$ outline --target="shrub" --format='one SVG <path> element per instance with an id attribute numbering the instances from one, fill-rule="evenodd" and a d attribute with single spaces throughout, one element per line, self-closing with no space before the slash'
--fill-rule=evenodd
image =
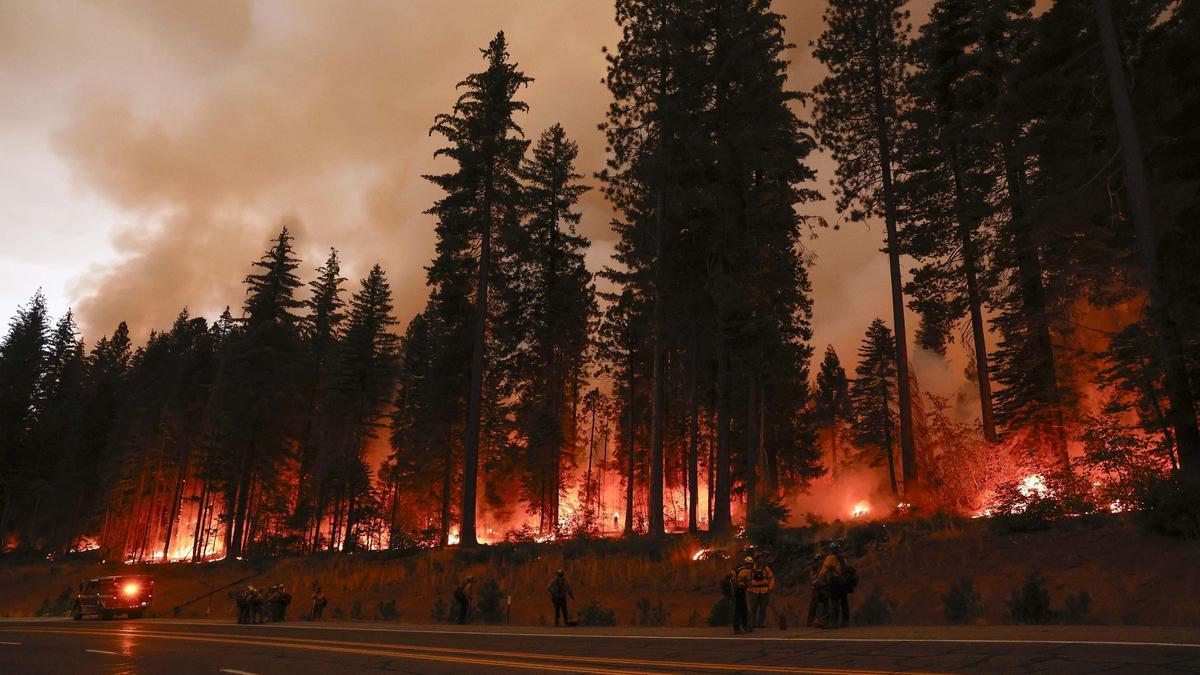
<path id="1" fill-rule="evenodd" d="M 60 616 L 65 614 L 72 609 L 73 601 L 73 590 L 68 585 L 53 601 L 48 598 L 43 599 L 42 603 L 35 612 L 35 616 Z"/>
<path id="2" fill-rule="evenodd" d="M 1093 619 L 1090 604 L 1091 603 L 1090 594 L 1085 590 L 1075 594 L 1067 594 L 1065 601 L 1065 606 L 1062 619 L 1064 624 L 1083 624 L 1092 623 Z"/>
<path id="3" fill-rule="evenodd" d="M 395 620 L 399 618 L 399 614 L 396 608 L 396 602 L 394 599 L 386 602 L 380 602 L 378 606 L 378 614 L 381 619 L 387 621 Z"/>
<path id="4" fill-rule="evenodd" d="M 775 545 L 782 534 L 784 525 L 790 516 L 790 509 L 786 507 L 778 496 L 771 495 L 757 500 L 754 508 L 746 519 L 746 535 L 757 547 L 766 547 Z"/>
<path id="5" fill-rule="evenodd" d="M 871 590 L 861 604 L 854 616 L 857 623 L 861 625 L 882 625 L 890 622 L 896 605 L 885 596 L 881 588 L 875 585 Z"/>
<path id="6" fill-rule="evenodd" d="M 478 593 L 478 601 L 477 606 L 478 614 L 483 621 L 489 623 L 499 623 L 503 618 L 503 600 L 505 595 L 498 582 L 493 579 L 488 579 L 481 584 Z"/>
<path id="7" fill-rule="evenodd" d="M 972 579 L 968 577 L 964 577 L 951 585 L 947 594 L 942 597 L 944 617 L 947 622 L 953 624 L 967 624 L 972 623 L 982 615 L 983 611 L 980 593 L 974 586 Z"/>
<path id="8" fill-rule="evenodd" d="M 729 626 L 732 622 L 733 605 L 732 600 L 729 596 L 722 594 L 712 608 L 707 619 L 707 625 L 716 627 L 719 626 Z"/>
<path id="9" fill-rule="evenodd" d="M 1021 624 L 1044 624 L 1053 623 L 1057 618 L 1055 613 L 1051 610 L 1049 592 L 1046 587 L 1045 579 L 1039 573 L 1033 572 L 1028 575 L 1024 585 L 1019 590 L 1014 590 L 1008 603 L 1008 618 L 1012 623 Z"/>
<path id="10" fill-rule="evenodd" d="M 601 605 L 595 600 L 592 601 L 581 610 L 579 617 L 579 625 L 584 626 L 616 626 L 616 620 L 614 611 Z"/>
<path id="11" fill-rule="evenodd" d="M 1003 531 L 1012 532 L 1024 532 L 1048 529 L 1053 522 L 1069 516 L 1084 515 L 1096 511 L 1089 495 L 1090 483 L 1069 469 L 1051 474 L 1037 475 L 1041 485 L 1030 485 L 1032 476 L 1004 482 L 997 486 L 990 507 L 995 514 L 991 522 Z"/>
<path id="12" fill-rule="evenodd" d="M 653 607 L 649 598 L 643 597 L 636 602 L 636 624 L 642 626 L 661 626 L 666 625 L 669 613 L 661 601 Z"/>
<path id="13" fill-rule="evenodd" d="M 1144 526 L 1152 531 L 1169 536 L 1195 539 L 1200 537 L 1200 496 L 1176 476 L 1147 479 L 1139 491 L 1139 499 L 1142 510 L 1139 515 Z"/>

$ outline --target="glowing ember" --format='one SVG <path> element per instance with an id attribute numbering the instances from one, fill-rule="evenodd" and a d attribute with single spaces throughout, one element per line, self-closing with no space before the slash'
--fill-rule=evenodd
<path id="1" fill-rule="evenodd" d="M 1109 504 L 1108 508 L 1111 513 L 1116 514 L 1124 512 L 1128 510 L 1128 506 L 1120 500 L 1115 500 Z"/>
<path id="2" fill-rule="evenodd" d="M 899 502 L 897 505 L 897 510 L 902 511 L 909 511 L 912 507 L 911 503 L 905 502 Z"/>
<path id="3" fill-rule="evenodd" d="M 700 561 L 706 558 L 710 551 L 702 548 L 698 550 L 692 555 L 691 559 L 694 561 Z"/>
<path id="4" fill-rule="evenodd" d="M 455 545 L 459 544 L 461 540 L 460 535 L 460 531 L 458 527 L 454 527 L 449 530 L 447 536 L 447 540 L 449 545 Z"/>
<path id="5" fill-rule="evenodd" d="M 852 518 L 859 518 L 870 511 L 870 504 L 864 501 L 865 502 L 860 502 L 853 507 L 851 515 Z"/>

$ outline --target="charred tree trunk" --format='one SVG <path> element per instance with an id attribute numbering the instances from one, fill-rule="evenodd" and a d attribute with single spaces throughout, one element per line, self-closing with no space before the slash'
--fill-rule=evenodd
<path id="1" fill-rule="evenodd" d="M 919 477 L 913 433 L 911 393 L 909 387 L 909 373 L 907 343 L 895 203 L 892 180 L 892 145 L 885 108 L 885 98 L 879 42 L 879 19 L 874 12 L 870 12 L 874 35 L 871 43 L 873 114 L 877 137 L 885 221 L 895 336 L 895 357 L 898 381 L 901 455 L 906 496 L 911 494 L 918 486 Z"/>
<path id="2" fill-rule="evenodd" d="M 688 450 L 686 473 L 686 484 L 688 496 L 688 532 L 695 535 L 698 530 L 698 456 L 699 416 L 698 393 L 698 359 L 695 341 L 693 341 L 691 359 L 688 378 L 689 398 L 689 427 Z"/>
<path id="3" fill-rule="evenodd" d="M 710 532 L 729 532 L 732 527 L 731 505 L 730 446 L 729 364 L 729 358 L 725 337 L 725 327 L 721 312 L 718 308 L 717 349 L 717 442 L 715 475 L 715 490 L 713 514 L 710 523 Z"/>
<path id="4" fill-rule="evenodd" d="M 634 412 L 635 401 L 633 351 L 630 351 L 629 378 L 627 410 L 628 417 L 627 442 L 626 509 L 624 528 L 624 535 L 633 535 L 635 470 L 636 464 L 636 421 Z"/>
<path id="5" fill-rule="evenodd" d="M 949 154 L 953 176 L 958 225 L 958 232 L 963 259 L 963 272 L 966 284 L 975 355 L 976 376 L 980 400 L 982 429 L 986 440 L 993 443 L 998 440 L 994 418 L 985 332 L 982 311 L 983 298 L 978 281 L 978 262 L 976 246 L 973 235 L 975 222 L 974 216 L 968 212 L 965 191 L 962 181 L 961 171 L 956 148 L 951 146 Z"/>

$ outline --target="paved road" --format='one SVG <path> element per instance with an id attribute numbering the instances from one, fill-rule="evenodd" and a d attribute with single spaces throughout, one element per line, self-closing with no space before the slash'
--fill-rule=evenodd
<path id="1" fill-rule="evenodd" d="M 738 637 L 708 629 L 637 631 L 629 628 L 608 630 L 468 627 L 462 630 L 438 627 L 293 623 L 259 626 L 242 626 L 206 621 L 114 621 L 0 620 L 0 673 L 172 673 L 285 674 L 381 672 L 396 673 L 519 673 L 542 672 L 597 673 L 784 673 L 1049 672 L 1058 675 L 1089 672 L 1144 673 L 1200 672 L 1200 631 L 1188 629 L 1124 629 L 1115 627 L 1023 629 L 1015 627 L 854 629 L 843 631 L 765 631 Z"/>

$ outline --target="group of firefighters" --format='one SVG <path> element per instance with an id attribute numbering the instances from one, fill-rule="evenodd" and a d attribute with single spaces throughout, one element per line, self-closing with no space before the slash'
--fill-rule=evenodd
<path id="1" fill-rule="evenodd" d="M 853 592 L 858 582 L 856 570 L 844 560 L 841 541 L 832 541 L 824 553 L 819 553 L 814 557 L 811 568 L 811 594 L 806 623 L 809 627 L 828 628 L 848 626 L 850 619 L 848 595 Z M 727 595 L 731 596 L 733 609 L 733 629 L 735 634 L 752 632 L 755 628 L 765 628 L 770 598 L 775 586 L 775 577 L 763 550 L 748 556 L 726 576 L 722 586 Z M 786 626 L 781 620 L 781 628 Z"/>
<path id="2" fill-rule="evenodd" d="M 849 625 L 849 594 L 854 591 L 858 581 L 856 570 L 845 561 L 841 541 L 832 541 L 825 552 L 815 555 L 811 567 L 811 583 L 812 589 L 806 624 L 811 627 L 830 628 Z M 734 634 L 747 633 L 767 626 L 768 606 L 777 581 L 764 551 L 758 551 L 753 555 L 747 555 L 723 580 L 722 589 L 732 601 Z M 262 623 L 266 621 L 283 621 L 292 598 L 282 584 L 277 584 L 262 592 L 251 585 L 237 595 L 238 623 Z M 574 600 L 574 595 L 563 570 L 559 569 L 546 589 L 554 611 L 554 626 L 576 624 L 569 619 L 568 599 Z M 469 621 L 475 581 L 474 576 L 467 576 L 454 590 L 457 623 L 464 624 Z M 319 585 L 314 585 L 313 608 L 308 620 L 320 620 L 327 601 Z M 786 627 L 781 618 L 781 628 Z"/>
<path id="3" fill-rule="evenodd" d="M 291 602 L 292 596 L 285 588 L 283 584 L 275 584 L 263 591 L 252 585 L 248 586 L 235 597 L 238 613 L 238 624 L 244 624 L 285 621 L 287 609 Z"/>

